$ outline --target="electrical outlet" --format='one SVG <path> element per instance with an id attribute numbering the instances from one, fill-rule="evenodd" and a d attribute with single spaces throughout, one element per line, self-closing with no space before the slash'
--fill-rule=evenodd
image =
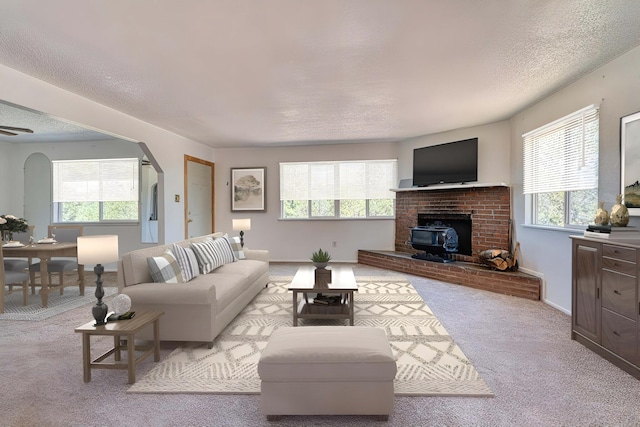
<path id="1" fill-rule="evenodd" d="M 336 248 L 335 247 L 337 246 L 337 242 L 336 241 L 332 241 L 332 247 Z"/>

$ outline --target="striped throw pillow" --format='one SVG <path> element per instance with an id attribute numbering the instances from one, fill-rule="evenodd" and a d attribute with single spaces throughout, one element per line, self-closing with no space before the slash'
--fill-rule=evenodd
<path id="1" fill-rule="evenodd" d="M 168 248 L 163 255 L 158 257 L 151 257 L 147 258 L 148 265 L 150 274 L 154 282 L 159 283 L 185 283 L 176 259 L 171 251 Z"/>
<path id="2" fill-rule="evenodd" d="M 188 247 L 183 247 L 178 245 L 174 243 L 171 249 L 176 259 L 179 266 L 185 282 L 189 282 L 191 280 L 195 277 L 199 275 L 199 267 L 197 259 L 195 254 L 192 248 Z"/>
<path id="3" fill-rule="evenodd" d="M 190 243 L 195 253 L 202 274 L 206 274 L 225 264 L 234 262 L 235 260 L 231 246 L 228 240 L 223 238 L 213 240 L 209 238 L 201 242 Z"/>

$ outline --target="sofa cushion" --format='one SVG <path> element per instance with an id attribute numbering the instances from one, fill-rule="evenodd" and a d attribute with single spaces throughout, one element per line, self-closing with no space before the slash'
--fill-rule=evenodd
<path id="1" fill-rule="evenodd" d="M 246 257 L 244 253 L 243 246 L 241 245 L 240 238 L 239 236 L 230 237 L 227 235 L 223 236 L 228 239 L 235 257 L 238 260 L 246 259 Z"/>
<path id="2" fill-rule="evenodd" d="M 211 275 L 216 288 L 216 292 L 217 310 L 222 311 L 230 305 L 253 284 L 253 283 L 242 276 L 231 274 L 221 274 L 217 272 Z"/>
<path id="3" fill-rule="evenodd" d="M 176 307 L 181 305 L 185 305 L 200 306 L 198 305 L 211 306 L 216 304 L 216 289 L 214 283 L 205 280 L 199 281 L 200 275 L 187 283 L 168 283 L 163 285 L 159 285 L 154 283 L 144 283 L 125 288 L 122 293 L 126 294 L 132 299 L 132 310 L 140 309 L 136 306 L 142 304 L 148 308 L 149 305 L 166 306 L 164 305 Z"/>
<path id="4" fill-rule="evenodd" d="M 190 244 L 196 255 L 201 273 L 206 274 L 225 264 L 234 262 L 235 260 L 231 246 L 228 240 L 223 238 L 218 239 L 208 239 L 202 242 L 195 242 Z"/>
<path id="5" fill-rule="evenodd" d="M 183 247 L 178 245 L 174 243 L 172 246 L 172 251 L 176 259 L 179 266 L 185 282 L 189 282 L 191 280 L 195 277 L 199 275 L 199 267 L 195 253 L 191 247 Z"/>
<path id="6" fill-rule="evenodd" d="M 176 259 L 171 251 L 168 249 L 160 256 L 147 258 L 147 260 L 149 271 L 154 282 L 159 283 L 183 283 L 184 281 L 181 271 Z"/>
<path id="7" fill-rule="evenodd" d="M 268 263 L 261 261 L 245 259 L 237 262 L 227 264 L 217 269 L 213 274 L 216 275 L 220 274 L 229 275 L 235 275 L 241 277 L 249 282 L 253 283 L 263 275 L 268 272 L 269 267 Z"/>

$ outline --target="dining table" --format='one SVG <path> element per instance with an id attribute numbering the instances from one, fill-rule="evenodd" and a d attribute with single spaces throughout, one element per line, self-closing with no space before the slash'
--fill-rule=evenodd
<path id="1" fill-rule="evenodd" d="M 29 258 L 40 258 L 40 292 L 43 308 L 48 307 L 48 297 L 49 293 L 55 290 L 62 290 L 65 286 L 79 285 L 80 295 L 83 296 L 85 288 L 84 277 L 84 266 L 78 263 L 78 281 L 62 281 L 58 284 L 54 285 L 49 282 L 49 276 L 47 268 L 48 262 L 53 257 L 68 257 L 77 258 L 77 243 L 64 242 L 42 243 L 35 242 L 21 246 L 3 245 L 2 252 L 4 257 Z M 32 287 L 35 284 L 31 283 Z"/>

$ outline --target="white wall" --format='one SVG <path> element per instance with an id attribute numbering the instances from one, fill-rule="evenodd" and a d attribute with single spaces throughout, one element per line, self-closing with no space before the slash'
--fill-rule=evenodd
<path id="1" fill-rule="evenodd" d="M 11 151 L 13 144 L 0 142 L 0 215 L 5 214 L 11 214 L 12 205 L 10 199 L 15 192 L 12 187 L 12 183 L 15 178 L 9 170 L 9 165 L 11 161 L 9 156 L 5 154 Z"/>
<path id="2" fill-rule="evenodd" d="M 14 179 L 13 187 L 15 191 L 12 198 L 13 210 L 7 213 L 17 212 L 16 215 L 23 216 L 24 196 L 24 175 L 23 170 L 26 159 L 33 153 L 42 153 L 52 160 L 107 158 L 114 156 L 142 158 L 142 152 L 137 144 L 121 140 L 112 140 L 84 142 L 62 142 L 40 143 L 11 144 L 11 149 L 3 152 L 3 156 L 11 160 L 7 170 Z M 141 247 L 141 225 L 113 225 L 103 226 L 86 225 L 83 229 L 83 235 L 115 234 L 119 235 L 119 251 L 124 253 Z M 51 212 L 42 212 L 43 218 L 37 223 L 51 224 Z M 47 231 L 45 227 L 36 227 L 36 237 L 44 237 Z M 33 218 L 25 218 L 32 223 L 36 223 Z"/>
<path id="3" fill-rule="evenodd" d="M 287 147 L 232 149 L 217 149 L 215 166 L 216 230 L 231 230 L 232 218 L 250 218 L 252 230 L 245 233 L 245 241 L 248 248 L 269 248 L 271 261 L 307 261 L 312 252 L 321 247 L 329 251 L 335 261 L 356 262 L 358 249 L 393 250 L 395 220 L 280 220 L 279 183 L 279 162 L 387 159 L 397 159 L 397 143 L 372 143 L 366 144 L 327 145 Z M 230 167 L 266 167 L 266 212 L 231 212 Z M 330 247 L 333 241 L 337 241 L 337 247 Z"/>
<path id="4" fill-rule="evenodd" d="M 413 150 L 417 148 L 478 137 L 478 182 L 485 183 L 510 183 L 510 152 L 511 140 L 509 120 L 496 123 L 435 134 L 417 137 L 404 140 L 399 143 L 398 157 L 399 179 L 411 179 L 413 167 Z"/>
<path id="5" fill-rule="evenodd" d="M 560 91 L 511 118 L 512 138 L 511 164 L 516 238 L 523 244 L 520 262 L 522 267 L 543 274 L 545 286 L 543 297 L 546 302 L 568 313 L 571 309 L 571 249 L 569 233 L 524 227 L 525 207 L 522 192 L 522 134 L 591 104 L 600 104 L 600 144 L 599 197 L 608 210 L 615 202 L 615 197 L 620 191 L 620 179 L 619 122 L 621 117 L 640 110 L 640 47 L 632 50 Z M 638 225 L 638 218 L 631 218 L 630 225 Z"/>
<path id="6" fill-rule="evenodd" d="M 172 242 L 184 239 L 184 207 L 183 203 L 184 181 L 183 163 L 185 154 L 211 161 L 215 161 L 213 149 L 162 129 L 123 113 L 19 72 L 0 64 L 0 80 L 2 84 L 2 100 L 48 114 L 82 126 L 128 140 L 145 142 L 158 162 L 164 174 L 164 197 L 160 207 L 163 223 L 159 232 L 159 242 Z M 182 195 L 179 203 L 174 202 L 174 194 Z M 21 206 L 8 206 L 7 210 L 16 209 Z M 7 194 L 3 189 L 0 198 Z"/>

